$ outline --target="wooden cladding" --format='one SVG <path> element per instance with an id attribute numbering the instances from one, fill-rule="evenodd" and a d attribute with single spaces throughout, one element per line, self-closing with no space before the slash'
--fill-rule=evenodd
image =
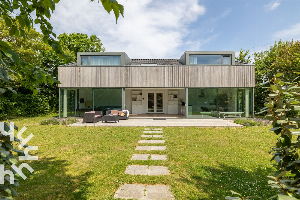
<path id="1" fill-rule="evenodd" d="M 96 67 L 62 66 L 58 68 L 58 78 L 61 83 L 58 87 L 130 87 L 138 87 L 136 88 L 145 87 L 174 88 L 197 87 L 255 87 L 255 73 L 253 65 L 218 66 L 187 66 L 183 65 L 181 66 L 132 66 Z"/>

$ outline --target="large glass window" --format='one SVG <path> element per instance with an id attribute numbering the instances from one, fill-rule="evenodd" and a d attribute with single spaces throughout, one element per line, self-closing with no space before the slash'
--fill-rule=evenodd
<path id="1" fill-rule="evenodd" d="M 230 65 L 231 63 L 231 56 L 229 55 L 190 55 L 190 64 L 194 64 L 205 65 L 203 64 L 212 65 L 219 65 L 223 64 Z"/>
<path id="2" fill-rule="evenodd" d="M 81 64 L 84 65 L 99 65 L 103 66 L 112 65 L 120 65 L 120 56 L 82 56 L 81 59 Z"/>
<path id="3" fill-rule="evenodd" d="M 188 91 L 188 108 L 187 106 L 189 116 L 198 116 L 200 118 L 222 117 L 224 113 L 228 116 L 228 115 L 237 116 L 240 114 L 244 117 L 253 117 L 253 93 L 252 88 L 189 88 Z"/>
<path id="4" fill-rule="evenodd" d="M 218 90 L 215 88 L 189 88 L 188 91 L 188 114 L 191 115 L 211 115 L 212 110 L 213 111 L 217 111 L 218 94 Z"/>
<path id="5" fill-rule="evenodd" d="M 105 114 L 107 110 L 122 110 L 122 89 L 120 88 L 98 88 L 93 90 L 94 108 L 94 110 L 101 110 Z"/>

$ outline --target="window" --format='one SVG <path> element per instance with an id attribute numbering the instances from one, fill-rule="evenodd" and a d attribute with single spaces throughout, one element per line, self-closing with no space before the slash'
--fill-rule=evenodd
<path id="1" fill-rule="evenodd" d="M 120 65 L 120 56 L 82 56 L 81 59 L 81 64 L 84 65 Z"/>
<path id="2" fill-rule="evenodd" d="M 231 65 L 231 56 L 229 55 L 190 55 L 190 64 L 197 64 L 202 65 L 206 64 L 211 65 L 223 65 L 221 64 L 227 65 Z"/>

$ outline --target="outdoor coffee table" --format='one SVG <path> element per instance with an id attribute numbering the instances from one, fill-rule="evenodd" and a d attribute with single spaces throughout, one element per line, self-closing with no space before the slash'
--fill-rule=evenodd
<path id="1" fill-rule="evenodd" d="M 117 122 L 118 121 L 119 123 L 119 116 L 115 115 L 104 115 L 102 118 L 102 124 L 105 120 L 105 122 L 109 121 L 113 121 Z"/>

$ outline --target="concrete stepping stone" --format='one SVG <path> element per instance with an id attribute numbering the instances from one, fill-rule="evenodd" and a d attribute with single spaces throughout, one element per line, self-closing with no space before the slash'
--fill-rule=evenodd
<path id="1" fill-rule="evenodd" d="M 141 135 L 141 137 L 144 137 L 149 138 L 151 137 L 156 138 L 160 138 L 164 136 L 162 135 Z"/>
<path id="2" fill-rule="evenodd" d="M 159 200 L 163 199 L 168 200 L 173 200 L 175 199 L 170 190 L 169 186 L 163 185 L 151 185 L 131 184 L 124 184 L 119 188 L 114 196 L 115 199 L 119 198 L 124 199 L 130 199 L 149 200 L 155 200 L 153 199 Z"/>
<path id="3" fill-rule="evenodd" d="M 160 166 L 156 166 L 138 165 L 130 165 L 126 167 L 125 174 L 136 175 L 147 175 L 151 176 L 166 175 L 170 174 L 170 173 L 167 167 Z"/>
<path id="4" fill-rule="evenodd" d="M 148 175 L 166 175 L 170 174 L 170 173 L 167 167 L 159 166 L 149 166 L 148 173 Z"/>
<path id="5" fill-rule="evenodd" d="M 124 184 L 119 188 L 114 196 L 115 199 L 119 198 L 126 199 L 144 199 L 145 195 L 145 187 L 144 185 L 134 184 Z"/>
<path id="6" fill-rule="evenodd" d="M 162 151 L 166 150 L 166 146 L 137 146 L 135 150 L 139 150 L 152 151 L 156 150 L 161 151 Z"/>
<path id="7" fill-rule="evenodd" d="M 153 144 L 158 143 L 165 143 L 165 140 L 139 140 L 138 143 L 149 143 Z"/>
<path id="8" fill-rule="evenodd" d="M 163 133 L 163 131 L 143 131 L 143 133 Z"/>
<path id="9" fill-rule="evenodd" d="M 166 155 L 150 154 L 152 155 L 148 154 L 133 154 L 132 158 L 130 159 L 133 160 L 167 160 L 167 156 Z"/>
<path id="10" fill-rule="evenodd" d="M 133 154 L 132 158 L 130 159 L 133 160 L 149 160 L 149 158 L 150 154 Z"/>
<path id="11" fill-rule="evenodd" d="M 162 128 L 146 128 L 143 130 L 162 130 Z"/>
<path id="12" fill-rule="evenodd" d="M 131 165 L 127 166 L 127 167 L 125 171 L 125 174 L 138 175 L 148 175 L 148 168 L 150 168 L 146 165 Z"/>
<path id="13" fill-rule="evenodd" d="M 167 155 L 161 155 L 155 154 L 151 154 L 150 156 L 150 160 L 167 160 Z"/>
<path id="14" fill-rule="evenodd" d="M 173 200 L 175 199 L 170 190 L 169 186 L 163 185 L 147 185 L 146 187 L 145 196 L 146 198 L 144 199 L 151 199 L 162 200 L 160 199 L 169 200 Z"/>

